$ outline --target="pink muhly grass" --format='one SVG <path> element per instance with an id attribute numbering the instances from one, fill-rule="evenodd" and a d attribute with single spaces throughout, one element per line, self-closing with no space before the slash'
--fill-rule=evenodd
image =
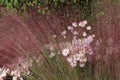
<path id="1" fill-rule="evenodd" d="M 44 49 L 44 45 L 48 43 L 57 43 L 55 42 L 59 41 L 58 37 L 57 37 L 64 28 L 61 23 L 60 19 L 55 16 L 51 16 L 48 18 L 42 15 L 38 16 L 40 17 L 33 16 L 33 15 L 29 17 L 27 16 L 21 17 L 17 15 L 14 15 L 10 13 L 6 14 L 5 14 L 1 20 L 0 24 L 0 57 L 1 55 L 0 62 L 0 66 L 4 66 L 13 69 L 15 68 L 15 65 L 19 65 L 18 61 L 19 63 L 22 57 L 23 59 L 30 54 L 35 56 L 37 57 L 38 55 L 42 57 L 40 58 L 43 59 L 44 57 L 44 53 L 43 55 Z M 56 35 L 56 39 L 55 38 L 54 35 Z M 58 40 L 56 41 L 54 40 Z M 52 18 L 54 19 L 51 19 Z"/>

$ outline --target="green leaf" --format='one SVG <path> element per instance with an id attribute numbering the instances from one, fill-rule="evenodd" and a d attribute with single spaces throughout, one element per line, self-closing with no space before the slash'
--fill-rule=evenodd
<path id="1" fill-rule="evenodd" d="M 32 3 L 27 1 L 26 4 L 28 6 L 32 6 Z"/>
<path id="2" fill-rule="evenodd" d="M 0 0 L 0 5 L 4 4 L 4 0 Z"/>
<path id="3" fill-rule="evenodd" d="M 42 10 L 42 14 L 44 15 L 45 14 L 45 10 Z"/>
<path id="4" fill-rule="evenodd" d="M 36 4 L 39 2 L 37 0 L 32 0 L 34 1 L 31 3 Z"/>
<path id="5" fill-rule="evenodd" d="M 41 13 L 41 9 L 38 9 L 38 13 Z"/>
<path id="6" fill-rule="evenodd" d="M 14 1 L 13 5 L 16 6 L 17 6 L 18 2 L 18 0 L 14 0 Z"/>
<path id="7" fill-rule="evenodd" d="M 11 3 L 8 3 L 6 7 L 7 9 L 11 9 L 12 7 Z"/>
<path id="8" fill-rule="evenodd" d="M 65 0 L 60 0 L 62 4 L 63 2 L 64 4 Z"/>
<path id="9" fill-rule="evenodd" d="M 76 3 L 77 1 L 78 0 L 73 0 L 73 3 Z"/>
<path id="10" fill-rule="evenodd" d="M 24 10 L 26 10 L 27 7 L 25 3 L 24 3 L 21 9 Z"/>

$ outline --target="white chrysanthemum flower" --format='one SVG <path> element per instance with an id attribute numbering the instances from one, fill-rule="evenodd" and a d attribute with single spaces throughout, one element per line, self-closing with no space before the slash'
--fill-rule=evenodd
<path id="1" fill-rule="evenodd" d="M 12 72 L 9 74 L 13 76 L 14 75 L 14 71 L 10 71 Z"/>
<path id="2" fill-rule="evenodd" d="M 67 48 L 66 48 L 62 50 L 62 55 L 66 57 L 67 55 L 68 57 L 68 55 L 70 52 L 71 51 Z"/>
<path id="3" fill-rule="evenodd" d="M 77 22 L 73 22 L 72 25 L 73 27 L 77 27 L 77 25 L 78 27 Z"/>
<path id="4" fill-rule="evenodd" d="M 54 52 L 50 52 L 52 53 L 48 56 L 51 58 L 55 56 L 55 53 Z"/>
<path id="5" fill-rule="evenodd" d="M 83 62 L 87 62 L 87 59 L 86 56 L 83 60 Z"/>
<path id="6" fill-rule="evenodd" d="M 10 75 L 13 76 L 13 80 L 19 80 L 17 79 L 22 80 L 24 79 L 21 77 L 21 72 L 17 70 L 13 70 L 15 71 L 11 71 Z M 30 72 L 26 72 L 29 74 L 26 75 L 30 74 Z"/>
<path id="7" fill-rule="evenodd" d="M 79 33 L 77 31 L 73 31 L 73 35 L 78 35 Z"/>
<path id="8" fill-rule="evenodd" d="M 19 80 L 17 79 L 22 80 L 24 79 L 21 77 L 13 76 L 13 80 Z"/>
<path id="9" fill-rule="evenodd" d="M 20 71 L 16 70 L 12 72 L 13 75 L 18 77 L 22 76 L 21 75 Z"/>
<path id="10" fill-rule="evenodd" d="M 72 58 L 71 57 L 67 57 L 66 59 L 68 62 L 72 62 Z"/>
<path id="11" fill-rule="evenodd" d="M 66 38 L 65 34 L 63 37 L 64 38 Z"/>
<path id="12" fill-rule="evenodd" d="M 78 25 L 83 28 L 84 27 L 86 26 L 87 22 L 86 20 L 83 21 L 78 24 Z"/>
<path id="13" fill-rule="evenodd" d="M 76 54 L 76 59 L 78 62 L 81 56 L 78 55 L 80 54 Z"/>
<path id="14" fill-rule="evenodd" d="M 78 54 L 76 52 L 73 56 L 72 54 L 73 58 L 74 59 L 72 60 L 77 61 Z"/>
<path id="15" fill-rule="evenodd" d="M 4 78 L 5 76 L 6 78 L 7 72 L 8 74 L 10 70 L 6 68 L 2 67 L 4 68 L 0 68 L 0 79 Z"/>
<path id="16" fill-rule="evenodd" d="M 2 70 L 2 68 L 0 68 L 0 73 Z"/>
<path id="17" fill-rule="evenodd" d="M 69 30 L 73 30 L 73 27 L 72 26 L 68 26 L 67 29 Z"/>
<path id="18" fill-rule="evenodd" d="M 88 36 L 87 38 L 83 39 L 83 44 L 87 46 L 93 41 L 93 37 L 95 36 L 91 35 L 93 36 Z"/>
<path id="19" fill-rule="evenodd" d="M 17 70 L 13 71 L 11 71 L 10 75 L 13 76 L 13 80 L 19 80 L 17 79 L 22 80 L 24 79 L 21 77 L 21 72 L 20 72 Z"/>
<path id="20" fill-rule="evenodd" d="M 45 46 L 46 49 L 50 49 L 50 51 L 53 51 L 54 49 L 54 45 L 51 43 L 50 43 L 46 45 Z"/>
<path id="21" fill-rule="evenodd" d="M 56 38 L 58 36 L 54 34 L 53 37 L 54 38 Z"/>
<path id="22" fill-rule="evenodd" d="M 73 47 L 71 43 L 70 42 L 67 42 L 63 44 L 67 46 L 67 49 L 68 47 L 71 52 L 73 51 Z"/>
<path id="23" fill-rule="evenodd" d="M 52 51 L 54 50 L 54 46 L 52 45 L 48 48 Z"/>
<path id="24" fill-rule="evenodd" d="M 87 54 L 91 55 L 93 54 L 93 53 L 92 51 Z"/>
<path id="25" fill-rule="evenodd" d="M 76 67 L 77 66 L 77 62 L 76 58 L 73 58 L 74 56 L 70 57 L 69 58 L 68 56 L 67 61 L 70 63 L 71 67 Z"/>
<path id="26" fill-rule="evenodd" d="M 87 26 L 86 28 L 87 30 L 91 30 L 91 26 Z"/>
<path id="27" fill-rule="evenodd" d="M 76 67 L 77 66 L 77 62 L 76 61 L 74 62 L 70 62 L 71 67 Z"/>
<path id="28" fill-rule="evenodd" d="M 80 39 L 76 39 L 76 36 L 73 41 L 72 39 L 72 44 L 74 45 L 78 45 L 76 46 L 80 47 L 82 43 L 82 40 Z"/>
<path id="29" fill-rule="evenodd" d="M 13 76 L 13 80 L 17 80 L 19 78 L 17 76 Z"/>
<path id="30" fill-rule="evenodd" d="M 83 37 L 86 37 L 87 35 L 87 33 L 85 32 L 83 32 Z"/>
<path id="31" fill-rule="evenodd" d="M 0 74 L 0 79 L 4 78 L 7 74 L 8 73 L 3 72 L 1 73 Z"/>
<path id="32" fill-rule="evenodd" d="M 93 34 L 92 36 L 94 39 L 95 35 L 95 34 Z"/>
<path id="33" fill-rule="evenodd" d="M 30 75 L 31 72 L 29 71 L 27 71 L 26 75 Z"/>
<path id="34" fill-rule="evenodd" d="M 85 63 L 79 63 L 79 67 L 84 67 L 85 65 Z"/>
<path id="35" fill-rule="evenodd" d="M 85 57 L 80 57 L 78 61 L 82 62 L 86 62 L 87 60 L 87 58 Z"/>
<path id="36" fill-rule="evenodd" d="M 20 80 L 24 80 L 21 76 L 20 79 Z"/>
<path id="37" fill-rule="evenodd" d="M 81 55 L 81 53 L 77 55 L 80 57 L 80 58 L 85 56 L 86 55 L 82 53 Z"/>
<path id="38" fill-rule="evenodd" d="M 67 31 L 65 30 L 63 31 L 62 31 L 61 35 L 63 36 L 67 34 Z"/>

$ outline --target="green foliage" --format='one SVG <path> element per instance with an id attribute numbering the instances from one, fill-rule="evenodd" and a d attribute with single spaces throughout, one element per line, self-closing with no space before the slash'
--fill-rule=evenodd
<path id="1" fill-rule="evenodd" d="M 78 7 L 76 8 L 83 7 L 81 8 L 85 8 L 88 6 L 84 6 L 82 5 L 87 5 L 89 1 L 92 1 L 90 0 L 0 0 L 0 6 L 2 7 L 6 7 L 8 9 L 15 9 L 20 11 L 24 11 L 30 8 L 34 8 L 35 10 L 39 10 L 37 11 L 43 14 L 45 14 L 48 10 L 49 9 L 53 9 L 58 7 L 59 6 L 63 5 L 64 3 L 64 7 L 65 6 L 69 5 L 74 7 L 75 6 L 77 5 Z"/>
<path id="2" fill-rule="evenodd" d="M 94 0 L 81 0 L 80 4 L 81 16 L 82 19 L 88 19 L 88 18 L 91 14 L 92 13 L 91 10 L 92 1 Z"/>
<path id="3" fill-rule="evenodd" d="M 105 73 L 101 73 L 101 71 L 97 70 L 96 72 L 95 70 L 92 65 L 88 64 L 84 67 L 83 68 L 77 67 L 74 68 L 70 67 L 70 66 L 62 55 L 56 54 L 57 55 L 51 58 L 49 57 L 49 53 L 51 52 L 47 51 L 44 55 L 44 58 L 46 59 L 42 60 L 38 60 L 35 58 L 33 58 L 33 65 L 30 69 L 31 74 L 29 75 L 23 75 L 24 80 L 112 80 L 110 76 L 111 75 L 106 74 L 106 71 Z M 98 68 L 101 66 L 98 64 L 95 66 Z"/>

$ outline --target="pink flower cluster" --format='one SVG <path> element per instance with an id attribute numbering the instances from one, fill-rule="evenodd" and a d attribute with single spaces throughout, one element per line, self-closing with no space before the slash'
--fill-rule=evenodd
<path id="1" fill-rule="evenodd" d="M 28 59 L 19 58 L 21 59 L 17 61 L 19 62 L 16 64 L 16 68 L 14 70 L 12 69 L 6 68 L 4 67 L 0 68 L 0 80 L 6 80 L 6 78 L 12 77 L 12 80 L 23 80 L 22 76 L 20 76 L 24 74 L 25 75 L 29 75 L 30 74 L 29 67 L 33 66 L 32 65 L 32 60 Z"/>
<path id="2" fill-rule="evenodd" d="M 63 30 L 61 33 L 61 37 L 62 35 L 64 39 L 65 38 L 68 37 L 66 35 L 68 30 L 69 31 L 73 34 L 72 35 L 76 36 L 80 34 L 79 33 L 76 29 L 80 28 L 78 29 L 87 28 L 85 29 L 89 31 L 90 29 L 91 31 L 91 26 L 87 26 L 87 23 L 89 23 L 85 20 L 81 21 L 79 23 L 75 22 L 73 22 L 69 27 L 68 25 L 67 30 Z M 87 36 L 87 32 L 85 31 L 83 31 L 82 34 L 83 37 L 86 37 Z"/>
<path id="3" fill-rule="evenodd" d="M 79 39 L 75 39 L 75 38 L 71 41 L 73 42 L 68 44 L 70 45 L 66 46 L 66 48 L 62 49 L 62 52 L 61 53 L 66 59 L 70 64 L 72 67 L 76 67 L 78 62 L 80 67 L 84 67 L 86 62 L 87 62 L 87 59 L 86 54 L 92 55 L 93 53 L 93 51 L 91 47 L 90 48 L 90 43 L 93 41 L 94 35 L 91 35 L 85 38 Z"/>
<path id="4" fill-rule="evenodd" d="M 75 22 L 73 22 L 70 26 L 69 25 L 65 31 L 64 29 L 61 33 L 61 35 L 63 38 L 67 38 L 67 33 L 70 32 L 72 33 L 73 38 L 71 42 L 68 41 L 68 42 L 59 43 L 60 49 L 61 51 L 60 52 L 66 59 L 70 64 L 72 67 L 76 67 L 78 62 L 80 67 L 84 67 L 86 62 L 87 62 L 87 59 L 86 54 L 92 55 L 93 54 L 93 50 L 90 44 L 93 40 L 93 37 L 94 39 L 95 35 L 88 35 L 87 32 L 88 30 L 89 32 L 92 28 L 91 26 L 87 26 L 87 23 L 89 23 L 85 20 L 81 21 L 79 23 Z M 51 47 L 48 48 L 52 51 L 51 52 L 50 56 L 51 58 L 55 56 L 55 54 L 53 54 L 53 46 L 51 50 Z M 81 34 L 80 31 L 82 30 L 78 31 L 80 30 L 78 29 L 83 29 L 82 33 L 82 37 L 84 38 L 80 38 L 79 35 Z M 83 31 L 86 29 L 87 31 Z M 61 45 L 62 43 L 62 47 Z"/>
<path id="5" fill-rule="evenodd" d="M 21 72 L 17 70 L 11 71 L 9 70 L 11 69 L 6 68 L 2 67 L 4 68 L 0 68 L 0 80 L 5 80 L 5 77 L 6 79 L 8 75 L 13 77 L 12 80 L 19 80 L 17 79 L 22 80 L 24 79 L 21 77 Z"/>
<path id="6" fill-rule="evenodd" d="M 94 35 L 89 35 L 89 37 L 86 31 L 83 31 L 82 35 L 83 37 L 82 39 L 78 38 L 77 40 L 77 37 L 80 33 L 75 29 L 79 29 L 86 28 L 87 31 L 88 29 L 88 31 L 92 29 L 91 26 L 86 26 L 88 22 L 85 20 L 81 21 L 79 23 L 75 22 L 72 23 L 72 25 L 67 27 L 67 30 L 65 30 L 60 34 L 64 37 L 62 38 L 66 38 L 67 31 L 70 31 L 72 33 L 73 37 L 73 39 L 71 43 L 69 43 L 69 45 L 63 49 L 62 48 L 62 52 L 61 50 L 62 54 L 70 64 L 72 67 L 78 66 L 77 65 L 78 62 L 80 67 L 84 67 L 86 62 L 87 62 L 87 59 L 86 54 L 90 54 L 89 55 L 93 54 L 93 51 L 90 45 L 90 43 L 94 40 L 92 39 L 96 36 Z"/>

